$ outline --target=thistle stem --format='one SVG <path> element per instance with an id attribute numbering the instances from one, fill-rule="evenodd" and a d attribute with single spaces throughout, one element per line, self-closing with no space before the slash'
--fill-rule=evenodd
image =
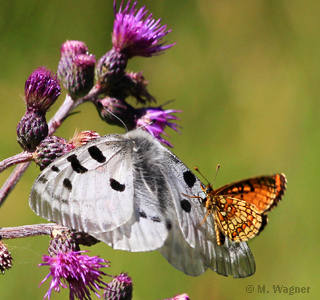
<path id="1" fill-rule="evenodd" d="M 27 225 L 15 227 L 6 227 L 0 228 L 0 239 L 4 239 L 21 238 L 33 236 L 44 235 L 51 235 L 52 230 L 65 231 L 69 231 L 70 229 L 64 226 L 53 223 L 50 223 L 46 224 L 41 224 Z"/>
<path id="2" fill-rule="evenodd" d="M 31 161 L 33 157 L 33 153 L 24 151 L 26 152 L 23 152 L 14 156 L 8 158 L 0 162 L 0 173 L 4 170 L 11 166 L 22 163 Z"/>

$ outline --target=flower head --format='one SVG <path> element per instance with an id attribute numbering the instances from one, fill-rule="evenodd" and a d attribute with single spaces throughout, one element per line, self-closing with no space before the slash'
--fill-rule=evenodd
<path id="1" fill-rule="evenodd" d="M 128 60 L 126 56 L 122 53 L 114 50 L 116 49 L 112 49 L 104 55 L 98 60 L 96 68 L 96 74 L 97 80 L 101 83 L 107 84 L 109 87 L 118 83 L 123 77 L 125 73 L 125 68 L 126 70 Z"/>
<path id="2" fill-rule="evenodd" d="M 36 149 L 36 150 L 33 154 L 33 158 L 36 163 L 40 166 L 40 170 L 42 170 L 50 164 L 59 157 L 63 155 L 73 149 L 72 145 L 68 144 L 68 141 L 62 138 L 55 136 L 48 136 L 44 139 L 43 139 Z"/>
<path id="3" fill-rule="evenodd" d="M 131 277 L 129 277 L 127 273 L 122 273 L 116 277 L 109 283 L 107 288 L 105 290 L 103 298 L 106 300 L 131 300 L 132 296 L 133 286 Z"/>
<path id="4" fill-rule="evenodd" d="M 60 51 L 61 55 L 58 67 L 58 75 L 63 85 L 67 90 L 71 98 L 75 100 L 86 95 L 90 90 L 93 87 L 94 81 L 95 56 L 88 54 L 88 49 L 85 43 L 80 41 L 72 40 L 70 41 L 66 41 L 61 47 Z"/>
<path id="5" fill-rule="evenodd" d="M 73 56 L 73 57 L 79 54 L 87 54 L 88 50 L 88 48 L 84 42 L 75 40 L 68 40 L 64 43 L 63 43 L 60 49 L 61 56 Z"/>
<path id="6" fill-rule="evenodd" d="M 27 151 L 34 151 L 39 144 L 43 140 L 47 137 L 48 133 L 48 127 L 44 113 L 40 111 L 31 109 L 26 111 L 25 115 L 22 117 L 17 126 L 17 141 L 22 148 Z"/>
<path id="7" fill-rule="evenodd" d="M 25 100 L 27 108 L 25 115 L 21 119 L 17 127 L 17 141 L 24 150 L 30 151 L 34 151 L 39 144 L 48 134 L 48 126 L 46 120 L 45 115 L 50 106 L 57 100 L 61 92 L 59 81 L 55 75 L 49 70 L 44 67 L 41 67 L 34 70 L 25 83 Z"/>
<path id="8" fill-rule="evenodd" d="M 124 125 L 125 123 L 128 129 L 134 129 L 134 113 L 135 109 L 133 107 L 123 100 L 106 96 L 102 99 L 99 100 L 99 102 L 95 102 L 96 107 L 100 116 L 102 120 L 112 125 L 116 125 L 121 127 L 125 127 Z"/>
<path id="9" fill-rule="evenodd" d="M 27 109 L 35 109 L 45 113 L 49 108 L 57 99 L 60 95 L 61 91 L 60 85 L 56 75 L 53 74 L 53 72 L 44 67 L 40 67 L 34 70 L 27 80 L 25 84 L 25 98 Z"/>
<path id="10" fill-rule="evenodd" d="M 177 123 L 176 124 L 169 121 L 176 120 L 180 120 L 179 118 L 170 114 L 175 113 L 183 112 L 180 110 L 172 110 L 174 109 L 167 110 L 163 110 L 162 107 L 154 108 L 148 108 L 138 109 L 138 114 L 139 116 L 136 121 L 136 128 L 143 126 L 143 128 L 160 141 L 170 147 L 173 147 L 171 143 L 165 140 L 161 136 L 161 134 L 168 136 L 164 131 L 165 127 L 168 126 L 174 130 L 179 132 Z"/>
<path id="11" fill-rule="evenodd" d="M 12 259 L 13 261 L 11 254 L 8 250 L 6 246 L 0 240 L 0 274 L 4 274 L 6 270 L 10 269 L 12 266 Z"/>
<path id="12" fill-rule="evenodd" d="M 131 58 L 135 56 L 139 56 L 148 57 L 159 54 L 173 46 L 175 44 L 165 45 L 161 41 L 163 37 L 172 30 L 166 30 L 166 25 L 160 26 L 161 19 L 155 20 L 152 18 L 152 14 L 146 17 L 148 11 L 143 6 L 138 12 L 136 8 L 137 2 L 134 2 L 130 10 L 130 6 L 131 0 L 129 0 L 124 10 L 122 10 L 123 0 L 118 12 L 116 12 L 116 0 L 114 0 L 114 6 L 115 18 L 112 39 L 113 46 L 117 51 L 125 53 L 128 58 Z"/>
<path id="13" fill-rule="evenodd" d="M 60 291 L 60 287 L 67 288 L 69 284 L 70 294 L 70 300 L 79 299 L 90 299 L 90 291 L 93 291 L 97 295 L 97 290 L 104 288 L 108 285 L 102 281 L 102 275 L 107 275 L 99 269 L 105 267 L 109 267 L 109 265 L 104 265 L 110 262 L 96 256 L 90 257 L 90 256 L 80 254 L 87 251 L 69 251 L 71 252 L 59 253 L 53 257 L 44 255 L 42 259 L 45 262 L 38 266 L 43 266 L 47 265 L 51 268 L 49 273 L 40 284 L 40 285 L 52 275 L 52 280 L 49 289 L 44 297 L 50 299 L 51 293 L 53 289 L 58 292 Z"/>

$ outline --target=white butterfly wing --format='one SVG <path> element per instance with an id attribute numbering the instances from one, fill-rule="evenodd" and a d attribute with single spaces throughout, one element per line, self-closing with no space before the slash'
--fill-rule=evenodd
<path id="1" fill-rule="evenodd" d="M 157 205 L 158 201 L 157 196 L 158 196 L 157 191 L 150 191 L 146 182 L 141 178 L 142 174 L 142 170 L 135 172 L 134 181 L 134 212 L 130 220 L 126 223 L 110 232 L 96 234 L 96 238 L 100 239 L 115 249 L 135 252 L 142 251 L 149 251 L 157 249 L 163 246 L 164 242 L 167 238 L 168 234 L 167 226 L 170 226 L 162 216 Z"/>
<path id="2" fill-rule="evenodd" d="M 137 152 L 141 154 L 134 157 L 134 179 L 139 178 L 139 184 L 135 185 L 135 191 L 140 190 L 142 180 L 147 188 L 140 194 L 135 194 L 135 200 L 141 212 L 149 208 L 154 217 L 160 221 L 157 225 L 165 223 L 169 235 L 160 251 L 173 266 L 187 274 L 195 276 L 202 274 L 208 267 L 222 275 L 232 275 L 236 278 L 252 275 L 255 271 L 255 265 L 253 257 L 247 244 L 245 243 L 238 244 L 228 241 L 222 246 L 217 245 L 212 216 L 201 226 L 199 226 L 204 218 L 206 211 L 197 199 L 191 199 L 182 195 L 201 195 L 200 181 L 177 157 L 157 141 L 141 131 L 134 131 L 126 134 L 127 137 L 134 140 L 137 147 Z M 143 176 L 138 177 L 135 170 L 142 170 Z M 148 199 L 152 195 L 157 197 Z M 146 197 L 147 201 L 143 201 Z"/>
<path id="3" fill-rule="evenodd" d="M 189 275 L 193 276 L 197 276 L 202 274 L 206 271 L 208 267 L 208 263 L 206 263 L 206 259 L 203 252 L 201 248 L 192 248 L 189 244 L 185 239 L 180 229 L 179 224 L 176 223 L 170 232 L 168 238 L 165 242 L 164 246 L 159 249 L 160 253 L 167 259 L 169 263 L 179 270 Z"/>
<path id="4" fill-rule="evenodd" d="M 62 156 L 51 164 L 39 175 L 34 184 L 30 196 L 30 206 L 38 215 L 62 225 L 92 234 L 99 232 L 110 231 L 124 224 L 133 216 L 133 197 L 134 191 L 133 187 L 132 158 L 132 141 L 125 139 L 120 135 L 109 135 L 90 142 Z"/>
<path id="5" fill-rule="evenodd" d="M 255 271 L 255 263 L 249 247 L 246 243 L 234 243 L 228 240 L 222 246 L 218 246 L 215 233 L 213 215 L 209 216 L 206 221 L 200 226 L 206 214 L 206 209 L 200 204 L 198 200 L 186 197 L 182 194 L 193 196 L 204 196 L 200 186 L 200 181 L 175 155 L 165 148 L 166 152 L 166 163 L 167 167 L 170 171 L 167 175 L 168 179 L 178 192 L 177 194 L 172 190 L 174 204 L 177 215 L 179 225 L 184 239 L 197 253 L 197 257 L 202 257 L 203 265 L 210 268 L 218 273 L 226 276 L 232 274 L 235 278 L 251 276 Z M 181 252 L 171 245 L 176 244 L 175 240 L 171 244 L 169 239 L 165 245 L 170 249 L 161 249 L 162 254 L 166 255 L 170 258 L 178 255 L 185 256 L 181 261 L 190 263 L 196 271 L 196 263 L 195 254 L 189 250 Z M 190 266 L 185 266 L 181 263 L 180 268 L 190 268 Z M 170 263 L 177 261 L 176 259 L 171 259 Z M 180 246 L 184 244 L 180 242 Z M 189 274 L 197 276 L 197 274 Z M 187 249 L 187 244 L 184 248 Z"/>

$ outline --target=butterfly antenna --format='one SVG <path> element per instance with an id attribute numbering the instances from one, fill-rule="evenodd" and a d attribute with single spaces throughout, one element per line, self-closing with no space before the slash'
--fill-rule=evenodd
<path id="1" fill-rule="evenodd" d="M 218 164 L 216 168 L 216 171 L 214 179 L 211 185 L 212 187 L 216 179 L 218 171 L 220 167 L 220 164 Z M 195 167 L 195 170 L 206 180 L 209 185 L 210 183 L 207 178 L 203 175 L 197 167 Z"/>
<path id="2" fill-rule="evenodd" d="M 216 168 L 216 171 L 214 179 L 211 185 L 213 186 L 217 176 L 218 172 L 220 168 L 220 164 L 218 164 Z"/>
<path id="3" fill-rule="evenodd" d="M 200 171 L 197 167 L 193 168 L 206 180 L 209 185 L 209 181 L 207 179 Z"/>
<path id="4" fill-rule="evenodd" d="M 140 129 L 146 127 L 155 123 L 156 121 L 156 119 L 153 119 L 152 121 L 147 124 L 143 125 L 137 128 Z"/>
<path id="5" fill-rule="evenodd" d="M 110 114 L 118 120 L 124 127 L 127 133 L 129 131 L 126 125 L 121 118 L 120 118 L 109 110 L 102 105 L 101 101 L 97 101 L 97 105 L 101 107 L 104 110 Z M 148 123 L 147 125 L 149 125 Z"/>

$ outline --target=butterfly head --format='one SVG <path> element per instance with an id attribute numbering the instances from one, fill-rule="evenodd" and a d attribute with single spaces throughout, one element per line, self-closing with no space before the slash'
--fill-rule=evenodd
<path id="1" fill-rule="evenodd" d="M 202 187 L 203 192 L 207 195 L 210 194 L 213 190 L 213 188 L 211 184 L 207 184 L 207 185 Z"/>

